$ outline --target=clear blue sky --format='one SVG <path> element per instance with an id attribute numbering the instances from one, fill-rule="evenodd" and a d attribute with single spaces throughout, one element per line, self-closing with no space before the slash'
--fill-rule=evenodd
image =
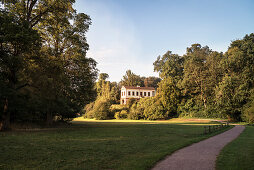
<path id="1" fill-rule="evenodd" d="M 176 54 L 183 55 L 188 47 L 195 43 L 199 43 L 203 46 L 207 45 L 213 50 L 225 53 L 232 40 L 241 39 L 245 35 L 254 32 L 254 0 L 77 0 L 75 6 L 78 12 L 83 12 L 89 15 L 92 19 L 92 24 L 88 33 L 87 37 L 90 49 L 87 55 L 95 59 L 98 63 L 98 69 L 102 72 L 108 73 L 111 81 L 120 81 L 126 70 L 130 69 L 136 74 L 143 76 L 158 76 L 158 74 L 153 72 L 153 63 L 159 55 L 162 55 L 169 50 Z"/>

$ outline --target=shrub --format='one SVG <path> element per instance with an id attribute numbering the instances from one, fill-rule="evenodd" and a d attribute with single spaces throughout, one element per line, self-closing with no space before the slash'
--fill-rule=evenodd
<path id="1" fill-rule="evenodd" d="M 115 114 L 117 112 L 121 112 L 123 110 L 128 110 L 128 107 L 126 105 L 114 104 L 115 105 L 111 105 L 110 108 L 110 112 L 111 112 Z"/>
<path id="2" fill-rule="evenodd" d="M 148 101 L 147 106 L 144 111 L 144 114 L 145 118 L 149 120 L 164 119 L 168 118 L 169 114 L 169 113 L 165 111 L 163 106 L 160 100 L 156 101 L 156 99 L 152 98 L 149 100 Z"/>
<path id="3" fill-rule="evenodd" d="M 254 124 L 254 96 L 253 94 L 252 99 L 245 107 L 243 112 L 242 119 L 248 123 L 253 124 Z"/>
<path id="4" fill-rule="evenodd" d="M 131 107 L 128 115 L 128 119 L 134 120 L 138 120 L 143 118 L 142 112 L 140 112 L 137 108 L 137 103 L 134 103 Z"/>
<path id="5" fill-rule="evenodd" d="M 96 102 L 92 102 L 88 104 L 87 104 L 84 109 L 85 113 L 86 113 L 92 110 L 95 103 Z"/>
<path id="6" fill-rule="evenodd" d="M 116 112 L 115 114 L 115 118 L 118 119 L 126 119 L 128 115 L 128 112 L 125 110 L 120 111 L 122 112 Z"/>
<path id="7" fill-rule="evenodd" d="M 109 108 L 110 106 L 110 102 L 106 100 L 98 100 L 100 101 L 96 101 L 94 106 L 93 113 L 93 117 L 96 119 L 100 120 L 104 120 L 110 118 L 110 112 Z"/>
<path id="8" fill-rule="evenodd" d="M 111 118 L 112 116 L 110 110 L 109 111 L 110 105 L 110 101 L 103 98 L 100 98 L 98 99 L 93 103 L 88 104 L 85 108 L 86 112 L 84 117 L 87 118 L 93 119 L 91 118 L 93 118 L 101 120 Z"/>
<path id="9" fill-rule="evenodd" d="M 128 107 L 126 108 L 131 108 L 132 105 L 137 102 L 137 99 L 133 98 L 130 98 L 127 102 L 126 106 Z"/>
<path id="10" fill-rule="evenodd" d="M 164 119 L 168 118 L 169 114 L 170 113 L 166 112 L 161 101 L 157 98 L 155 97 L 151 97 L 149 98 L 141 98 L 139 102 L 135 103 L 131 106 L 129 115 L 128 116 L 129 119 L 135 119 L 133 120 L 142 119 L 153 120 L 160 119 Z"/>

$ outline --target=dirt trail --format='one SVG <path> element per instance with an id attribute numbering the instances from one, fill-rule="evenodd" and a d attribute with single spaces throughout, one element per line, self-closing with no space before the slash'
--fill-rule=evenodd
<path id="1" fill-rule="evenodd" d="M 244 129 L 246 127 L 242 126 L 235 126 L 235 127 L 225 132 L 207 139 L 191 145 L 175 152 L 171 155 L 167 156 L 163 161 L 158 162 L 152 170 L 214 170 L 215 168 L 216 157 L 218 156 L 222 148 L 227 144 L 239 136 Z"/>

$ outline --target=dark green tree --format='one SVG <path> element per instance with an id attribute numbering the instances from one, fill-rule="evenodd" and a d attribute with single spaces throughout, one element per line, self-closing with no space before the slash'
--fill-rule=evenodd
<path id="1" fill-rule="evenodd" d="M 140 76 L 135 74 L 130 70 L 127 70 L 125 75 L 124 75 L 122 80 L 120 82 L 121 85 L 124 86 L 142 86 L 140 87 L 144 86 L 144 82 Z"/>

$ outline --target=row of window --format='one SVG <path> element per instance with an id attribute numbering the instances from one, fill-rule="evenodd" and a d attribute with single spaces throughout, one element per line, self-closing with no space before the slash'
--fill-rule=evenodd
<path id="1" fill-rule="evenodd" d="M 143 93 L 143 92 L 139 92 L 138 91 L 135 93 L 135 91 L 132 91 L 132 96 L 143 96 L 144 93 L 144 96 L 150 96 L 151 94 L 150 92 L 145 92 Z M 131 96 L 131 91 L 128 91 L 128 96 Z M 125 96 L 125 92 L 122 92 L 122 96 Z M 153 92 L 153 96 L 154 96 L 154 92 Z M 135 94 L 137 94 L 135 95 Z"/>

